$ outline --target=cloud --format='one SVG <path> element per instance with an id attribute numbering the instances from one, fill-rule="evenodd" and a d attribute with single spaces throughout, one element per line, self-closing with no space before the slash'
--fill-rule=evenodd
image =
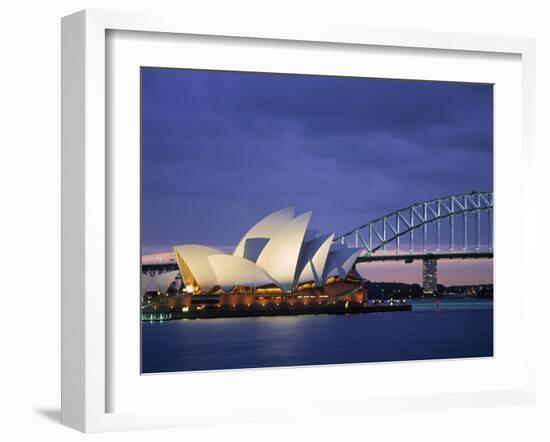
<path id="1" fill-rule="evenodd" d="M 438 82 L 162 69 L 142 69 L 142 245 L 158 251 L 177 243 L 201 243 L 221 247 L 233 246 L 252 223 L 271 211 L 292 205 L 299 211 L 314 209 L 313 224 L 321 230 L 343 232 L 376 217 L 418 201 L 471 190 L 492 190 L 492 117 L 493 93 L 491 85 Z"/>

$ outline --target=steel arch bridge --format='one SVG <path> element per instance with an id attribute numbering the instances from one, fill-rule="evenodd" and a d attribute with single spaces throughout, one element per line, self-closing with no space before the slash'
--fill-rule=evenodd
<path id="1" fill-rule="evenodd" d="M 397 259 L 417 259 L 431 255 L 442 258 L 465 257 L 493 257 L 493 192 L 474 192 L 448 196 L 414 204 L 410 206 L 390 213 L 360 226 L 338 237 L 333 240 L 349 247 L 364 248 L 363 252 L 357 262 Z"/>

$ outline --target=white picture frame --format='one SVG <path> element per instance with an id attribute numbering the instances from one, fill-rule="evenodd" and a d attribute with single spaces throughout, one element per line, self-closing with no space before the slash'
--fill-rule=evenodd
<path id="1" fill-rule="evenodd" d="M 480 58 L 485 54 L 510 54 L 521 57 L 521 146 L 516 146 L 522 161 L 521 219 L 535 219 L 534 175 L 529 173 L 534 153 L 535 44 L 533 39 L 408 31 L 394 31 L 308 24 L 297 27 L 283 24 L 250 23 L 245 20 L 221 23 L 189 17 L 168 17 L 137 13 L 86 10 L 63 18 L 62 25 L 62 343 L 62 423 L 85 432 L 206 424 L 211 419 L 198 413 L 185 413 L 160 406 L 155 411 L 109 411 L 108 396 L 112 386 L 108 375 L 113 358 L 108 338 L 111 315 L 107 289 L 109 285 L 109 260 L 108 247 L 111 231 L 107 228 L 110 206 L 106 121 L 108 115 L 106 74 L 107 56 L 106 34 L 111 31 L 136 31 L 169 34 L 232 37 L 291 42 L 329 43 L 376 46 L 380 48 L 429 49 L 476 53 Z M 524 306 L 535 303 L 535 268 L 528 263 L 535 245 L 523 240 L 520 250 L 522 301 L 523 314 L 520 318 L 525 348 L 521 363 L 523 368 L 521 385 L 451 394 L 443 392 L 409 396 L 343 397 L 314 398 L 312 402 L 316 415 L 323 415 L 323 408 L 330 401 L 337 401 L 342 413 L 364 414 L 376 409 L 447 408 L 506 403 L 529 403 L 535 396 L 534 310 Z M 293 416 L 290 406 L 286 411 L 261 410 L 244 417 L 242 421 L 281 419 Z M 263 376 L 275 376 L 282 371 L 262 370 Z M 232 373 L 219 373 L 228 378 L 240 375 Z M 330 367 L 333 373 L 340 368 Z"/>

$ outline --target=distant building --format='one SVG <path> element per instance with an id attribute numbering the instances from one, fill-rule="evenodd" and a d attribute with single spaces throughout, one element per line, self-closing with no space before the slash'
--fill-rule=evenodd
<path id="1" fill-rule="evenodd" d="M 429 294 L 434 294 L 437 290 L 437 258 L 423 258 L 423 289 L 424 293 Z"/>

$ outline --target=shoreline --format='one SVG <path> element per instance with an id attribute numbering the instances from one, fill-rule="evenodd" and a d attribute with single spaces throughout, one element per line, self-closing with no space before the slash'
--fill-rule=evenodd
<path id="1" fill-rule="evenodd" d="M 142 322 L 162 321 L 188 319 L 240 318 L 245 317 L 274 316 L 289 316 L 308 315 L 331 314 L 353 314 L 391 312 L 412 311 L 412 304 L 376 305 L 350 306 L 347 308 L 339 306 L 331 306 L 302 308 L 260 309 L 256 308 L 230 309 L 207 309 L 199 310 L 150 313 L 142 313 Z"/>

